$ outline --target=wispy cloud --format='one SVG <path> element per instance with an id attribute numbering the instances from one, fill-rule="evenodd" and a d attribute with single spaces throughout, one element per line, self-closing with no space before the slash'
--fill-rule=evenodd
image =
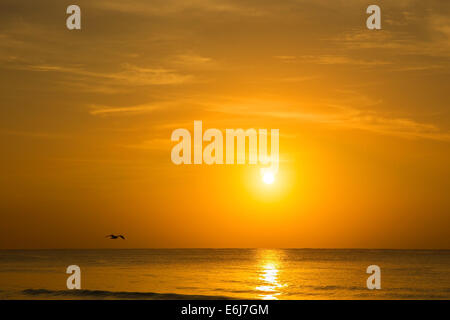
<path id="1" fill-rule="evenodd" d="M 104 116 L 109 115 L 138 114 L 151 112 L 159 108 L 155 105 L 140 105 L 138 106 L 119 107 L 103 106 L 91 106 L 90 109 L 89 113 L 93 115 L 97 115 Z"/>
<path id="2" fill-rule="evenodd" d="M 403 118 L 389 118 L 375 112 L 360 112 L 351 117 L 338 119 L 338 124 L 344 126 L 352 128 L 370 131 L 377 133 L 407 138 L 416 138 L 427 139 L 450 142 L 450 132 L 444 131 L 432 124 L 419 122 L 413 119 Z"/>
<path id="3" fill-rule="evenodd" d="M 81 77 L 87 80 L 91 79 L 96 81 L 100 78 L 107 81 L 112 85 L 135 86 L 158 85 L 168 85 L 185 83 L 193 80 L 193 75 L 181 74 L 172 69 L 160 68 L 142 67 L 126 63 L 122 64 L 120 70 L 115 72 L 88 71 L 80 66 L 69 66 L 46 64 L 22 64 L 10 64 L 8 68 L 39 72 L 53 72 L 66 74 L 70 76 Z"/>
<path id="4" fill-rule="evenodd" d="M 320 55 L 316 56 L 303 56 L 299 57 L 299 60 L 306 63 L 310 63 L 328 65 L 334 65 L 345 64 L 349 65 L 368 66 L 376 66 L 392 64 L 393 63 L 389 61 L 379 60 L 369 60 L 359 59 L 347 56 L 331 55 Z"/>
<path id="5" fill-rule="evenodd" d="M 167 139 L 159 138 L 155 138 L 151 139 L 145 140 L 139 143 L 130 144 L 126 145 L 122 145 L 122 147 L 127 148 L 141 150 L 153 150 L 151 151 L 159 150 L 166 151 L 171 148 L 171 146 L 173 143 L 170 139 L 166 138 Z"/>
<path id="6" fill-rule="evenodd" d="M 292 83 L 308 81 L 313 80 L 319 78 L 319 76 L 299 76 L 295 77 L 283 77 L 276 80 L 278 81 L 288 83 Z"/>
<path id="7" fill-rule="evenodd" d="M 435 17 L 436 20 L 429 19 L 427 34 L 432 35 L 426 38 L 419 38 L 417 34 L 412 34 L 409 32 L 402 30 L 395 31 L 391 30 L 383 30 L 380 32 L 369 32 L 358 30 L 352 30 L 325 40 L 336 42 L 341 48 L 349 50 L 362 50 L 367 49 L 372 50 L 376 49 L 389 50 L 393 56 L 402 55 L 421 55 L 433 57 L 439 57 L 448 56 L 450 49 L 450 31 L 445 27 L 450 23 L 449 19 L 439 17 Z M 440 24 L 435 22 L 440 20 Z"/>
<path id="8" fill-rule="evenodd" d="M 30 131 L 10 130 L 2 130 L 1 129 L 0 134 L 5 135 L 19 136 L 24 137 L 42 139 L 64 139 L 69 137 L 65 134 L 48 132 L 36 131 Z"/>
<path id="9" fill-rule="evenodd" d="M 174 57 L 174 63 L 191 66 L 192 65 L 203 65 L 207 64 L 208 65 L 213 63 L 214 62 L 212 58 L 206 57 L 200 55 L 194 54 L 182 54 Z"/>
<path id="10" fill-rule="evenodd" d="M 106 74 L 106 77 L 113 80 L 132 85 L 157 85 L 178 84 L 186 82 L 192 80 L 193 76 L 189 75 L 183 75 L 177 73 L 173 70 L 162 68 L 148 68 L 140 67 L 129 64 L 123 64 L 124 70 L 117 73 Z"/>
<path id="11" fill-rule="evenodd" d="M 251 16 L 262 15 L 266 12 L 256 6 L 251 4 L 245 5 L 246 3 L 227 0 L 223 1 L 209 0 L 172 0 L 174 1 L 157 0 L 150 2 L 142 0 L 130 0 L 125 3 L 123 1 L 115 0 L 100 0 L 95 2 L 95 6 L 100 9 L 143 15 L 168 15 L 180 13 L 191 10 L 200 11 L 224 13 L 230 13 L 242 15 L 249 15 Z"/>
<path id="12" fill-rule="evenodd" d="M 380 112 L 370 109 L 358 109 L 349 105 L 335 104 L 328 104 L 332 111 L 319 113 L 310 111 L 301 111 L 301 108 L 286 110 L 286 106 L 291 105 L 284 102 L 272 102 L 268 104 L 260 103 L 253 101 L 242 101 L 241 103 L 222 105 L 215 105 L 210 108 L 211 111 L 225 113 L 240 115 L 283 119 L 287 121 L 298 121 L 315 123 L 337 127 L 344 129 L 353 129 L 369 131 L 375 133 L 411 139 L 426 139 L 450 142 L 450 132 L 444 130 L 433 124 L 421 122 L 411 118 L 389 116 Z M 375 104 L 378 102 L 367 100 L 366 105 Z M 278 111 L 273 111 L 274 107 L 268 109 L 268 105 L 277 106 Z"/>
<path id="13" fill-rule="evenodd" d="M 274 56 L 274 58 L 287 63 L 291 63 L 296 61 L 297 59 L 297 57 L 296 56 L 288 55 L 277 55 L 279 56 Z"/>

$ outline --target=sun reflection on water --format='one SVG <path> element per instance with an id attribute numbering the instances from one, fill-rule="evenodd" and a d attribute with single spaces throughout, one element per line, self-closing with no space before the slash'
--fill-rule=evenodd
<path id="1" fill-rule="evenodd" d="M 279 295 L 282 293 L 281 289 L 287 285 L 281 282 L 279 278 L 279 268 L 280 260 L 277 252 L 269 251 L 265 251 L 262 257 L 258 273 L 260 274 L 258 280 L 262 283 L 254 289 L 260 292 L 259 296 L 265 300 L 277 300 Z"/>

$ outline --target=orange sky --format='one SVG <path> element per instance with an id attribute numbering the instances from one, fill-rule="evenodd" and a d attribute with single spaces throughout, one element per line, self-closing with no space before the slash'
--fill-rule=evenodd
<path id="1" fill-rule="evenodd" d="M 3 0 L 0 6 L 0 144 L 2 149 L 0 183 L 0 248 L 207 247 L 450 248 L 450 116 L 449 112 L 450 44 L 450 3 L 446 1 L 376 1 L 382 9 L 382 31 L 369 31 L 365 26 L 367 1 L 275 1 L 255 0 L 215 1 L 211 0 L 175 1 L 114 0 L 76 1 L 82 11 L 82 31 L 70 31 L 65 28 L 65 8 L 73 2 Z M 280 129 L 280 170 L 273 185 L 263 185 L 256 165 L 175 166 L 171 161 L 171 132 L 179 127 L 193 131 L 193 120 L 203 120 L 203 128 Z M 127 242 L 108 241 L 103 236 L 112 233 L 126 234 Z"/>

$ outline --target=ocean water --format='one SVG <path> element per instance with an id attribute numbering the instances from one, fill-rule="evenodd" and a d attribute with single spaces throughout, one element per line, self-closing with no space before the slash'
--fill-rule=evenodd
<path id="1" fill-rule="evenodd" d="M 431 299 L 450 299 L 450 250 L 371 250 L 283 249 L 144 249 L 140 250 L 0 250 L 0 299 L 229 299 Z M 374 264 L 381 267 L 381 290 L 367 290 L 366 285 L 366 267 Z M 68 265 L 78 265 L 81 269 L 81 290 L 67 290 L 66 283 L 67 278 L 66 269 Z"/>

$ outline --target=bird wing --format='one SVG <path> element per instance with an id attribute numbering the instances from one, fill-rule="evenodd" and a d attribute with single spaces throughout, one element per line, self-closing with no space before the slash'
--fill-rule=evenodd
<path id="1" fill-rule="evenodd" d="M 123 235 L 119 235 L 120 238 L 125 239 L 125 237 Z"/>

